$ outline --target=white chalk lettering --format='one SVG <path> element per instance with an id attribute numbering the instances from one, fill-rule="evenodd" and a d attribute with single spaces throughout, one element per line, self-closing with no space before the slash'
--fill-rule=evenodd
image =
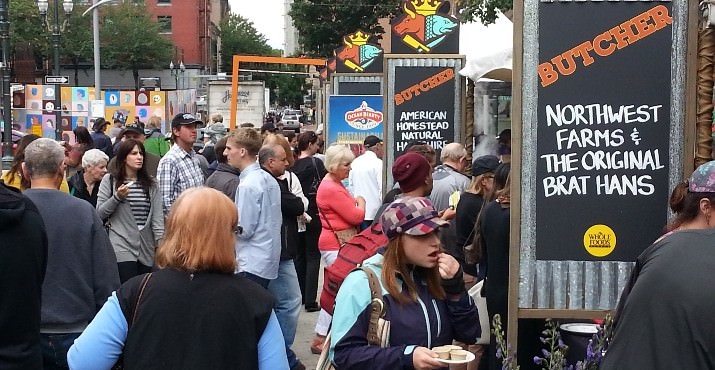
<path id="1" fill-rule="evenodd" d="M 558 150 L 564 150 L 564 141 L 566 144 L 565 149 L 570 149 L 575 146 L 579 148 L 594 147 L 618 147 L 624 143 L 623 129 L 607 130 L 595 130 L 587 128 L 583 128 L 579 130 L 565 129 L 560 129 L 556 131 L 557 146 Z"/>
<path id="2" fill-rule="evenodd" d="M 575 194 L 582 195 L 587 193 L 587 186 L 586 180 L 590 178 L 590 176 L 569 176 L 562 175 L 558 176 L 551 176 L 543 178 L 543 184 L 546 198 L 557 195 L 570 195 Z"/>
<path id="3" fill-rule="evenodd" d="M 443 121 L 447 119 L 447 111 L 414 111 L 412 112 L 402 112 L 400 117 L 400 121 L 419 120 L 439 120 Z"/>
<path id="4" fill-rule="evenodd" d="M 595 177 L 596 183 L 596 190 L 598 195 L 611 195 L 615 194 L 620 195 L 653 195 L 655 188 L 651 182 L 652 178 L 650 175 L 600 175 Z"/>
<path id="5" fill-rule="evenodd" d="M 396 129 L 399 131 L 415 131 L 432 130 L 430 131 L 439 130 L 445 130 L 449 129 L 449 122 L 445 121 L 431 122 L 408 121 L 406 122 L 400 121 L 396 123 Z"/>
<path id="6" fill-rule="evenodd" d="M 559 127 L 563 125 L 583 125 L 623 123 L 627 124 L 636 123 L 646 123 L 648 122 L 657 123 L 659 120 L 658 110 L 662 109 L 663 105 L 641 105 L 637 106 L 633 105 L 628 105 L 616 106 L 605 104 L 571 105 L 565 105 L 557 104 L 556 106 L 546 105 L 545 110 L 547 122 L 547 126 L 555 125 Z"/>
<path id="7" fill-rule="evenodd" d="M 653 149 L 651 150 L 625 151 L 615 151 L 611 152 L 597 151 L 588 151 L 581 157 L 581 167 L 585 170 L 650 170 L 655 171 L 665 167 L 661 162 L 659 153 L 659 149 Z"/>
<path id="8" fill-rule="evenodd" d="M 541 156 L 541 158 L 546 160 L 547 168 L 547 173 L 560 172 L 569 172 L 574 171 L 579 169 L 576 165 L 578 162 L 577 153 L 570 153 L 568 154 L 546 154 Z"/>

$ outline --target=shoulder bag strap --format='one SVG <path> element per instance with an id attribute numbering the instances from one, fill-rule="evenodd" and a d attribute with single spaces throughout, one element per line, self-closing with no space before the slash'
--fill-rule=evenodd
<path id="1" fill-rule="evenodd" d="M 324 213 L 322 209 L 318 204 L 317 206 L 317 200 L 316 203 L 316 207 L 318 208 L 319 212 L 328 225 L 328 226 L 338 241 L 340 246 L 341 245 L 345 243 L 340 239 L 340 238 L 337 233 L 332 226 L 329 220 Z"/>
<path id="2" fill-rule="evenodd" d="M 152 275 L 152 273 L 147 273 L 142 280 L 141 287 L 134 306 L 132 312 L 132 316 L 130 320 L 129 322 L 128 320 L 128 326 L 130 329 L 133 323 L 136 319 L 139 306 L 140 303 L 144 292 L 147 285 Z"/>
<path id="3" fill-rule="evenodd" d="M 378 277 L 372 269 L 365 267 L 360 267 L 367 275 L 371 293 L 371 311 L 367 337 L 369 345 L 380 346 L 381 344 L 381 339 L 378 333 L 378 320 L 384 315 L 384 304 L 382 298 L 382 289 Z"/>

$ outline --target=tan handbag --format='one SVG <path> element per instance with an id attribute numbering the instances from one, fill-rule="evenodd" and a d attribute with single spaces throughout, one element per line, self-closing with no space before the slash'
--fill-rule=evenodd
<path id="1" fill-rule="evenodd" d="M 368 277 L 371 294 L 371 310 L 370 319 L 367 336 L 368 344 L 375 346 L 379 346 L 383 348 L 389 347 L 390 321 L 383 319 L 384 313 L 384 303 L 382 299 L 382 289 L 378 278 L 372 269 L 364 267 L 359 267 L 352 271 L 360 270 L 364 271 Z M 316 366 L 316 370 L 334 370 L 335 368 L 330 361 L 329 355 L 331 339 L 330 331 L 325 339 L 325 343 L 320 355 Z"/>

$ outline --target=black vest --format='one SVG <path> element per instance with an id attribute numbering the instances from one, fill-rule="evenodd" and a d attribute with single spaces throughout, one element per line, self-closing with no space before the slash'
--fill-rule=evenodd
<path id="1" fill-rule="evenodd" d="M 130 327 L 123 351 L 125 369 L 258 369 L 258 344 L 272 312 L 273 299 L 269 292 L 256 284 L 233 274 L 202 272 L 192 274 L 172 269 L 165 269 L 153 273 L 147 284 Z M 118 296 L 122 310 L 129 323 L 141 286 L 143 275 L 130 279 L 119 289 Z"/>

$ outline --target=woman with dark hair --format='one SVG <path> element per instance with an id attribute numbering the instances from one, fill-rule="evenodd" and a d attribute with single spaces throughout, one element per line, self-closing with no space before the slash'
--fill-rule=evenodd
<path id="1" fill-rule="evenodd" d="M 715 161 L 710 161 L 698 167 L 687 181 L 682 182 L 675 187 L 670 198 L 670 208 L 677 215 L 667 228 L 668 232 L 653 243 L 638 257 L 630 278 L 622 292 L 615 317 L 613 338 L 600 366 L 601 370 L 622 369 L 715 369 L 715 322 L 712 318 L 715 306 L 711 291 L 715 291 L 715 280 L 711 277 L 715 267 L 715 254 L 712 249 L 715 232 Z"/>
<path id="2" fill-rule="evenodd" d="M 299 134 L 297 148 L 298 156 L 291 170 L 297 175 L 304 193 L 308 199 L 307 217 L 302 220 L 299 226 L 299 237 L 295 262 L 302 298 L 302 302 L 308 312 L 319 311 L 320 307 L 316 301 L 318 290 L 318 282 L 321 256 L 318 247 L 318 241 L 322 228 L 318 213 L 316 197 L 318 188 L 322 179 L 327 172 L 322 160 L 313 157 L 319 149 L 318 136 L 314 131 L 307 131 Z"/>
<path id="3" fill-rule="evenodd" d="M 481 259 L 486 261 L 486 278 L 482 290 L 482 294 L 486 299 L 489 322 L 492 322 L 495 314 L 500 314 L 505 333 L 507 329 L 506 321 L 507 315 L 509 272 L 510 207 L 510 163 L 503 163 L 498 166 L 494 172 L 495 199 L 484 206 L 478 220 L 481 233 Z M 496 357 L 496 341 L 493 333 L 490 338 L 488 359 L 489 368 L 494 370 L 502 368 L 501 360 Z"/>
<path id="4" fill-rule="evenodd" d="M 270 293 L 256 284 L 234 273 L 236 267 L 235 250 L 235 236 L 239 214 L 233 201 L 217 190 L 198 186 L 184 191 L 173 205 L 167 219 L 166 235 L 157 252 L 156 260 L 160 270 L 131 279 L 114 292 L 68 352 L 68 363 L 71 369 L 109 370 L 122 355 L 124 368 L 130 369 L 289 369 L 285 349 L 282 332 L 272 308 L 274 300 Z"/>
<path id="5" fill-rule="evenodd" d="M 30 188 L 30 179 L 23 177 L 22 172 L 22 164 L 25 158 L 25 148 L 33 141 L 40 138 L 38 135 L 33 134 L 29 134 L 22 137 L 18 142 L 11 167 L 9 171 L 3 171 L 3 175 L 0 179 L 8 186 L 14 187 L 22 191 L 26 189 Z M 59 190 L 66 193 L 69 193 L 69 186 L 67 180 L 63 177 Z"/>
<path id="6" fill-rule="evenodd" d="M 94 148 L 93 140 L 90 133 L 86 127 L 82 126 L 78 126 L 72 130 L 74 134 L 76 143 L 84 145 L 87 150 Z"/>
<path id="7" fill-rule="evenodd" d="M 347 276 L 338 292 L 334 314 L 330 349 L 335 367 L 341 369 L 431 369 L 446 368 L 450 365 L 436 359 L 437 355 L 431 348 L 452 344 L 453 340 L 472 344 L 481 333 L 475 304 L 466 291 L 459 262 L 443 250 L 439 237 L 439 228 L 448 225 L 447 221 L 442 220 L 427 198 L 421 197 L 404 197 L 394 202 L 381 216 L 383 230 L 389 241 L 386 247 L 363 262 L 363 268 L 371 270 L 379 280 L 384 320 L 389 321 L 388 339 L 389 347 L 382 347 L 368 344 L 368 329 L 371 318 L 372 300 L 371 290 L 366 272 L 357 270 Z"/>
<path id="8" fill-rule="evenodd" d="M 100 218 L 104 220 L 116 255 L 121 283 L 125 282 L 131 277 L 149 272 L 154 264 L 154 251 L 164 234 L 164 217 L 159 189 L 154 179 L 149 176 L 144 164 L 145 150 L 141 142 L 132 139 L 128 139 L 121 142 L 118 148 L 115 167 L 112 173 L 105 175 L 101 183 L 97 203 L 97 208 Z"/>

